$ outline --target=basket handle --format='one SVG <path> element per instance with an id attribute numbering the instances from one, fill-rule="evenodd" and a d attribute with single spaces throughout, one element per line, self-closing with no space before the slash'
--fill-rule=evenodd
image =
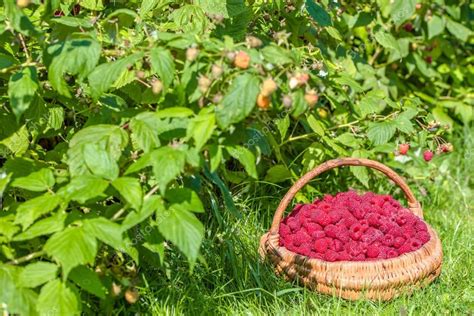
<path id="1" fill-rule="evenodd" d="M 393 181 L 402 189 L 407 199 L 410 210 L 416 215 L 423 218 L 421 206 L 407 184 L 402 177 L 398 175 L 395 171 L 381 163 L 372 160 L 361 158 L 339 158 L 337 159 L 329 160 L 313 169 L 296 181 L 283 198 L 280 203 L 275 213 L 270 231 L 270 233 L 275 234 L 279 232 L 279 225 L 282 219 L 284 212 L 295 195 L 301 188 L 314 178 L 324 172 L 341 166 L 363 166 L 375 169 L 380 171 Z"/>

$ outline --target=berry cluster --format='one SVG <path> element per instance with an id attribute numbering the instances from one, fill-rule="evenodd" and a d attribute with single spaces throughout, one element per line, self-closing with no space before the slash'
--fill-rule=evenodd
<path id="1" fill-rule="evenodd" d="M 280 225 L 280 245 L 291 251 L 310 257 L 330 261 L 361 261 L 393 258 L 405 253 L 417 250 L 430 239 L 426 224 L 389 195 L 380 195 L 370 192 L 360 196 L 355 191 L 341 192 L 334 196 L 327 195 L 321 200 L 317 200 L 311 204 L 297 204 L 289 216 L 284 219 Z"/>

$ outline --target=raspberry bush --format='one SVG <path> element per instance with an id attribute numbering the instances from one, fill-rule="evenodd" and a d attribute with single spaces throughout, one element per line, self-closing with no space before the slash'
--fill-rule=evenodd
<path id="1" fill-rule="evenodd" d="M 0 219 L 0 310 L 14 314 L 68 314 L 110 312 L 122 298 L 132 305 L 139 300 L 137 289 L 143 265 L 156 267 L 169 276 L 169 258 L 186 257 L 191 268 L 205 263 L 200 251 L 203 239 L 217 232 L 206 229 L 217 221 L 221 225 L 220 211 L 242 216 L 231 193 L 236 185 L 258 181 L 287 184 L 325 159 L 341 156 L 376 158 L 419 178 L 429 177 L 445 154 L 455 149 L 443 139 L 456 126 L 472 121 L 472 68 L 466 44 L 472 43 L 467 2 L 453 3 L 434 1 L 320 1 L 188 1 L 2 0 L 0 8 L 0 169 L 0 190 L 2 209 Z M 357 180 L 366 187 L 374 176 L 362 169 L 350 168 Z M 398 144 L 409 144 L 410 150 L 398 156 Z"/>

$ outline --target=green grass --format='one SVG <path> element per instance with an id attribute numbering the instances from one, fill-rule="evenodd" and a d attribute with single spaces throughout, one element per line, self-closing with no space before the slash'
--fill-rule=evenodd
<path id="1" fill-rule="evenodd" d="M 474 271 L 473 256 L 474 235 L 473 222 L 473 200 L 474 150 L 472 130 L 467 130 L 456 137 L 455 152 L 430 164 L 427 169 L 430 179 L 419 179 L 410 181 L 410 185 L 422 203 L 425 213 L 425 218 L 438 232 L 442 241 L 444 254 L 443 270 L 439 279 L 429 286 L 409 296 L 402 296 L 389 302 L 373 302 L 365 301 L 351 302 L 319 294 L 282 280 L 273 274 L 271 267 L 259 262 L 257 251 L 260 236 L 268 229 L 276 206 L 288 187 L 279 187 L 263 183 L 257 186 L 242 185 L 234 189 L 243 216 L 238 220 L 224 209 L 214 208 L 215 215 L 208 222 L 209 232 L 202 250 L 206 264 L 196 264 L 193 275 L 189 273 L 186 263 L 177 255 L 170 259 L 171 265 L 164 269 L 149 269 L 145 271 L 140 303 L 127 310 L 146 311 L 157 315 L 166 314 L 178 314 L 295 315 L 311 314 L 332 315 L 362 314 L 373 315 L 405 315 L 472 314 L 474 310 L 474 289 L 472 284 Z M 346 188 L 337 177 L 343 174 L 328 174 L 314 184 L 314 188 L 332 193 Z M 401 198 L 388 182 L 381 178 L 371 189 L 379 192 L 387 190 Z M 357 183 L 348 178 L 343 183 Z M 427 194 L 420 194 L 422 186 Z"/>

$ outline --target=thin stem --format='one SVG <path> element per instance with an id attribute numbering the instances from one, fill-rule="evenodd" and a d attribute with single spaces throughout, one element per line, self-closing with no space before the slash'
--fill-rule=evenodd
<path id="1" fill-rule="evenodd" d="M 47 253 L 43 250 L 35 252 L 34 252 L 27 255 L 11 261 L 7 262 L 7 264 L 17 265 L 31 260 L 35 258 L 39 257 Z"/>
<path id="2" fill-rule="evenodd" d="M 120 210 L 115 213 L 111 219 L 113 221 L 115 221 L 119 219 L 121 215 L 125 212 L 126 208 L 124 207 L 123 206 Z M 156 184 L 144 197 L 144 199 L 146 199 L 148 198 L 158 191 L 159 188 Z"/>
<path id="3" fill-rule="evenodd" d="M 27 58 L 27 61 L 31 62 L 31 56 L 27 48 L 24 38 L 22 34 L 18 34 L 19 36 L 20 42 L 24 52 Z"/>

